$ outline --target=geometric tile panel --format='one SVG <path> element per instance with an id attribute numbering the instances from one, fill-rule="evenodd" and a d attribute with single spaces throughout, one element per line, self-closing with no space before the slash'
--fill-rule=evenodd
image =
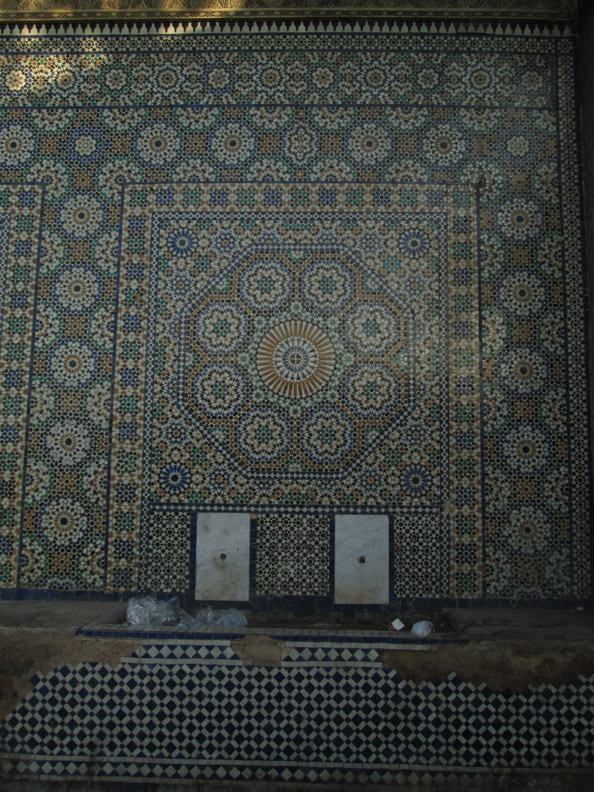
<path id="1" fill-rule="evenodd" d="M 330 584 L 330 518 L 323 515 L 263 515 L 258 518 L 256 548 L 256 594 L 328 596 Z"/>
<path id="2" fill-rule="evenodd" d="M 122 580 L 134 581 L 151 509 L 155 506 L 214 509 L 269 507 L 290 514 L 304 501 L 312 511 L 350 511 L 353 504 L 384 514 L 405 504 L 416 511 L 449 503 L 451 536 L 467 545 L 467 554 L 451 564 L 451 593 L 462 580 L 465 594 L 479 586 L 478 566 L 482 553 L 480 482 L 478 281 L 476 191 L 471 187 L 353 182 L 326 185 L 267 182 L 131 184 L 124 189 L 111 454 L 110 530 L 108 536 L 108 585 L 118 589 Z M 115 552 L 115 535 L 133 549 L 126 557 Z M 448 322 L 460 329 L 446 343 Z M 447 411 L 456 412 L 456 420 L 448 422 Z M 133 458 L 132 477 L 125 464 Z"/>
<path id="3" fill-rule="evenodd" d="M 171 591 L 184 592 L 188 590 L 190 583 L 189 566 L 191 533 L 190 532 L 190 515 L 156 512 L 151 515 L 149 536 L 147 580 L 146 587 L 152 591 L 171 592 Z"/>
<path id="4" fill-rule="evenodd" d="M 175 550 L 150 515 L 212 513 L 386 516 L 394 527 L 395 596 L 550 600 L 591 595 L 590 488 L 579 146 L 576 127 L 575 38 L 548 34 L 426 33 L 336 28 L 330 23 L 303 33 L 238 29 L 232 32 L 141 35 L 113 28 L 112 34 L 4 35 L 0 74 L 0 185 L 0 244 L 0 499 L 0 587 L 10 590 L 134 592 L 152 580 L 164 588 L 188 584 L 183 562 L 158 571 L 157 555 Z"/>
<path id="5" fill-rule="evenodd" d="M 35 322 L 38 337 L 52 332 L 39 316 L 35 319 L 36 284 L 38 271 L 40 226 L 42 218 L 44 191 L 43 184 L 0 184 L 0 281 L 2 285 L 0 296 L 0 580 L 4 586 L 15 587 L 17 582 L 23 501 L 41 497 L 45 488 L 40 476 L 30 475 L 24 492 L 28 423 L 39 419 L 39 414 L 51 409 L 51 405 L 39 403 L 40 396 L 33 394 L 29 405 L 32 376 L 30 354 Z M 48 522 L 46 535 L 41 539 L 45 544 L 45 552 L 64 544 L 64 520 L 70 521 L 71 517 L 62 515 Z M 27 137 L 20 139 L 20 128 L 15 124 L 11 129 L 4 128 L 3 145 L 18 150 L 28 147 Z"/>
<path id="6" fill-rule="evenodd" d="M 289 655 L 280 668 L 245 667 L 225 640 L 200 642 L 150 642 L 114 667 L 95 663 L 62 666 L 32 680 L 33 689 L 0 724 L 4 778 L 70 780 L 93 778 L 130 781 L 309 781 L 366 782 L 390 786 L 402 783 L 446 783 L 514 768 L 514 772 L 590 768 L 594 762 L 594 675 L 561 685 L 500 692 L 461 681 L 453 672 L 447 679 L 414 683 L 383 667 L 379 647 L 357 645 L 357 651 L 330 642 L 316 644 L 315 655 L 306 644 L 293 643 Z M 294 711 L 304 714 L 297 721 Z"/>
<path id="7" fill-rule="evenodd" d="M 428 598 L 439 596 L 441 571 L 444 563 L 441 556 L 442 546 L 439 539 L 440 523 L 443 515 L 438 512 L 431 512 L 423 514 L 413 514 L 403 511 L 394 515 L 394 594 L 396 598 L 414 596 Z M 414 541 L 410 540 L 414 535 Z"/>

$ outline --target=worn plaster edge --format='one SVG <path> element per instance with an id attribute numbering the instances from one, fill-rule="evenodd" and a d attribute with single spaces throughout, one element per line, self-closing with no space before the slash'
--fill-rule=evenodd
<path id="1" fill-rule="evenodd" d="M 62 667 L 75 668 L 84 663 L 100 664 L 106 667 L 115 668 L 128 657 L 141 649 L 142 641 L 123 638 L 103 643 L 96 639 L 81 638 L 53 628 L 32 631 L 26 629 L 0 628 L 0 646 L 3 650 L 0 654 L 0 722 L 4 719 L 33 691 L 37 678 L 47 678 L 55 670 Z M 31 661 L 20 668 L 16 659 L 23 653 L 22 642 L 34 636 L 38 640 L 30 648 Z M 35 653 L 39 654 L 38 659 L 32 659 Z M 0 790 L 2 785 L 0 772 Z"/>
<path id="2" fill-rule="evenodd" d="M 577 685 L 590 685 L 594 680 L 593 664 L 594 654 L 594 641 L 590 639 L 569 643 L 559 640 L 541 642 L 539 646 L 530 645 L 529 641 L 520 638 L 504 640 L 494 637 L 488 640 L 480 640 L 464 645 L 448 647 L 439 647 L 439 652 L 432 656 L 395 652 L 391 647 L 381 651 L 380 661 L 384 669 L 395 672 L 403 679 L 420 687 L 435 684 L 438 688 L 452 684 L 465 686 L 479 693 L 509 693 L 535 696 L 569 690 Z"/>
<path id="3" fill-rule="evenodd" d="M 377 21 L 354 22 L 325 20 L 317 21 L 263 21 L 224 22 L 205 20 L 162 23 L 130 19 L 130 23 L 108 22 L 101 24 L 57 24 L 39 24 L 6 25 L 0 31 L 3 37 L 76 36 L 166 35 L 267 34 L 347 34 L 351 33 L 396 34 L 457 34 L 505 36 L 565 37 L 575 35 L 569 20 L 559 20 L 560 24 L 549 20 L 541 23 L 514 20 L 504 23 L 453 21 L 450 15 L 448 25 L 445 21 L 384 21 L 382 25 Z M 0 13 L 0 25 L 7 21 Z"/>

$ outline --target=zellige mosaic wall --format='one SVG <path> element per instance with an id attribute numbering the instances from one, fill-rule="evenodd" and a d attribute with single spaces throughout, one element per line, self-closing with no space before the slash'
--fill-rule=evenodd
<path id="1" fill-rule="evenodd" d="M 3 588 L 66 591 L 194 590 L 197 514 L 245 514 L 251 530 L 250 590 L 259 594 L 331 596 L 339 569 L 335 545 L 343 515 L 384 515 L 389 521 L 389 597 L 581 598 L 590 595 L 589 493 L 584 295 L 573 38 L 544 35 L 446 35 L 331 32 L 150 35 L 4 36 L 0 64 L 0 258 L 4 276 L 1 347 L 1 571 Z M 281 557 L 296 551 L 296 578 L 287 575 L 285 587 L 268 560 L 276 540 Z M 320 556 L 307 575 L 300 560 Z"/>

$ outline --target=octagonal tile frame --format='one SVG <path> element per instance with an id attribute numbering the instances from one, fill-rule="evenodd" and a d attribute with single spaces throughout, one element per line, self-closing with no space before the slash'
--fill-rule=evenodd
<path id="1" fill-rule="evenodd" d="M 256 241 L 226 264 L 219 273 L 185 303 L 179 312 L 179 320 L 174 322 L 174 332 L 180 331 L 180 339 L 176 378 L 169 390 L 180 412 L 207 437 L 214 447 L 248 475 L 258 477 L 274 474 L 288 479 L 307 478 L 313 469 L 320 477 L 343 477 L 381 444 L 384 433 L 403 421 L 415 407 L 414 311 L 404 299 L 363 262 L 359 262 L 360 272 L 355 271 L 354 253 L 341 244 L 261 245 Z M 405 381 L 403 397 L 395 408 L 380 416 L 369 415 L 369 424 L 377 427 L 382 419 L 383 427 L 372 435 L 369 442 L 332 465 L 328 460 L 317 463 L 296 443 L 313 408 L 308 400 L 305 408 L 300 408 L 296 399 L 280 394 L 291 410 L 290 434 L 293 441 L 282 453 L 251 468 L 249 456 L 241 451 L 238 436 L 243 410 L 248 410 L 251 396 L 254 404 L 273 411 L 274 405 L 266 391 L 267 385 L 259 371 L 264 391 L 256 391 L 254 380 L 249 378 L 248 365 L 259 367 L 256 359 L 266 336 L 285 323 L 308 323 L 331 336 L 335 344 L 343 347 L 334 350 L 335 367 L 318 390 L 317 404 L 326 407 L 323 390 L 331 380 L 337 392 L 342 378 L 352 378 L 354 370 L 361 362 L 348 340 L 342 343 L 340 329 L 334 325 L 343 317 L 349 317 L 359 306 L 371 303 L 370 299 L 362 303 L 355 292 L 335 311 L 317 314 L 302 304 L 302 275 L 315 255 L 338 255 L 350 264 L 352 279 L 376 278 L 382 291 L 379 305 L 400 312 L 399 337 L 385 349 L 363 357 L 363 365 L 386 367 L 386 356 L 405 355 L 407 366 L 403 369 L 395 362 L 389 367 Z M 187 373 L 186 358 L 192 355 L 190 347 L 199 347 L 200 343 L 191 338 L 196 334 L 195 322 L 201 319 L 200 306 L 205 298 L 209 299 L 208 305 L 227 304 L 244 317 L 250 309 L 240 287 L 244 272 L 243 262 L 254 254 L 285 254 L 286 259 L 291 258 L 288 247 L 301 250 L 300 262 L 294 255 L 295 269 L 291 273 L 291 291 L 284 303 L 290 303 L 288 309 L 274 317 L 269 310 L 256 311 L 246 322 L 246 337 L 226 352 L 204 349 L 200 353 L 203 359 Z M 234 409 L 221 410 L 221 415 L 208 415 L 206 411 L 194 410 L 188 404 L 194 381 L 207 366 L 222 368 L 226 366 L 241 369 L 243 359 L 247 395 Z M 276 466 L 294 454 L 310 467 L 300 472 Z M 217 418 L 219 425 L 231 419 L 239 425 L 222 438 L 216 434 Z M 348 400 L 341 407 L 357 423 L 364 424 L 366 416 L 357 413 Z M 265 323 L 256 329 L 252 326 L 258 317 Z M 364 429 L 357 426 L 357 435 L 364 436 Z M 230 285 L 230 290 L 224 290 L 224 285 Z"/>

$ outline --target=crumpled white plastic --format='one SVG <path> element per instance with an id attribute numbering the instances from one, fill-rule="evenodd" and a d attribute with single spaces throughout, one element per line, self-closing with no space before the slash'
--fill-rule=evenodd
<path id="1" fill-rule="evenodd" d="M 432 622 L 423 620 L 414 623 L 411 630 L 412 634 L 419 637 L 428 637 L 432 633 L 433 627 Z"/>
<path id="2" fill-rule="evenodd" d="M 222 610 L 214 610 L 208 606 L 193 615 L 182 609 L 176 596 L 166 601 L 160 600 L 153 596 L 139 597 L 128 600 L 126 611 L 126 624 L 137 627 L 174 626 L 186 630 L 198 630 L 206 627 L 229 630 L 247 626 L 247 620 L 245 614 L 234 608 Z"/>

